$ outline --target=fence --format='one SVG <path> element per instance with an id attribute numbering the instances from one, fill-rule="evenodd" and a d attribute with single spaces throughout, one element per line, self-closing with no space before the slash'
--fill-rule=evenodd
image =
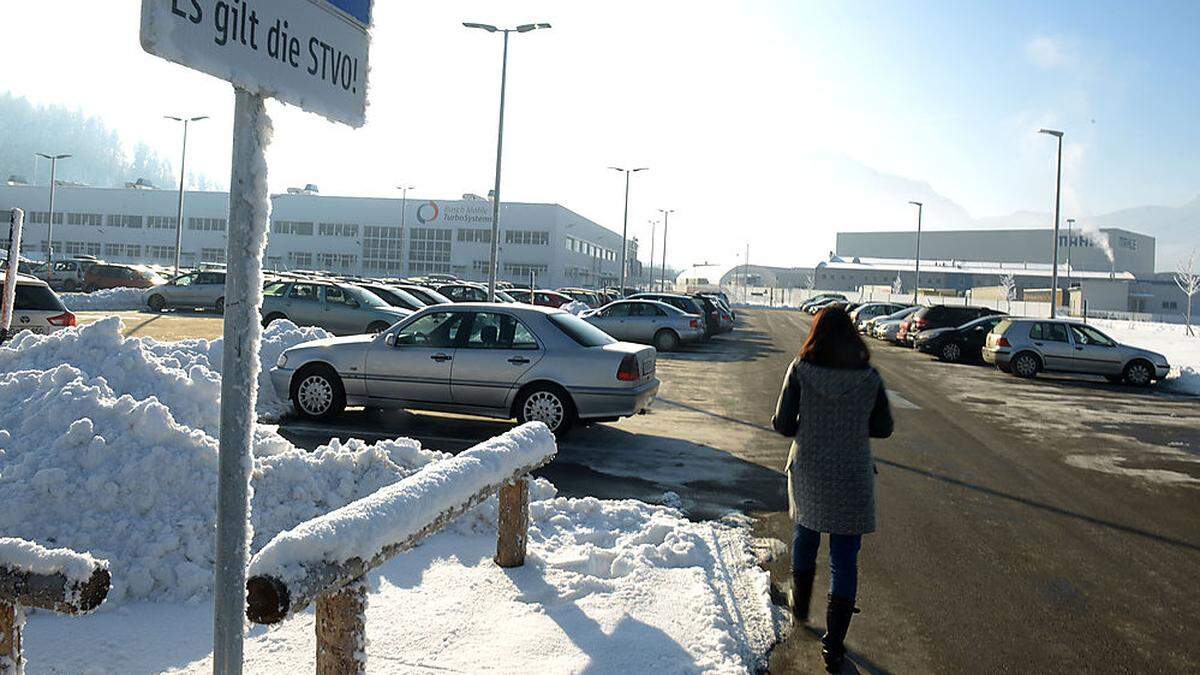
<path id="1" fill-rule="evenodd" d="M 365 668 L 366 573 L 411 548 L 493 494 L 499 492 L 497 564 L 504 568 L 524 565 L 528 522 L 528 474 L 552 460 L 557 451 L 553 435 L 545 425 L 532 422 L 492 439 L 454 457 L 429 466 L 399 482 L 276 536 L 251 561 L 247 584 L 247 616 L 253 623 L 276 624 L 316 601 L 316 673 L 321 674 L 362 673 Z"/>
<path id="2" fill-rule="evenodd" d="M 0 539 L 0 675 L 9 675 L 22 672 L 21 638 L 24 608 L 44 609 L 68 615 L 86 614 L 99 606 L 107 596 L 111 581 L 107 562 L 66 549 L 49 550 L 33 542 L 17 539 Z"/>

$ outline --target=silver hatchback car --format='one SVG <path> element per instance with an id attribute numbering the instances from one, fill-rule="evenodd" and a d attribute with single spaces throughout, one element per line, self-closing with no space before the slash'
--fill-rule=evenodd
<path id="1" fill-rule="evenodd" d="M 617 339 L 653 345 L 659 352 L 670 352 L 684 344 L 701 340 L 704 336 L 703 318 L 697 315 L 689 314 L 675 307 L 660 302 L 647 300 L 625 300 L 611 303 L 599 309 L 586 312 L 582 315 L 583 319 Z"/>
<path id="2" fill-rule="evenodd" d="M 617 341 L 585 321 L 562 310 L 507 303 L 466 303 L 426 308 L 378 335 L 326 339 L 298 345 L 285 351 L 269 374 L 277 394 L 290 399 L 299 415 L 322 420 L 338 416 L 347 405 L 465 413 L 524 422 L 540 420 L 561 436 L 577 421 L 610 421 L 640 413 L 650 405 L 659 389 L 654 348 Z"/>
<path id="3" fill-rule="evenodd" d="M 301 326 L 317 326 L 337 335 L 346 335 L 362 333 L 377 334 L 399 321 L 411 315 L 411 311 L 389 305 L 377 296 L 354 285 L 320 281 L 298 280 L 268 282 L 264 287 L 261 311 L 263 327 L 278 319 L 287 319 Z"/>
<path id="4" fill-rule="evenodd" d="M 1019 377 L 1032 378 L 1042 371 L 1052 371 L 1102 375 L 1112 382 L 1124 382 L 1137 386 L 1146 386 L 1167 376 L 1170 366 L 1165 356 L 1151 351 L 1119 343 L 1092 326 L 1076 321 L 1022 318 L 1002 320 L 989 334 L 982 352 L 983 360 Z"/>
<path id="5" fill-rule="evenodd" d="M 147 290 L 145 295 L 147 306 L 153 311 L 161 311 L 167 308 L 209 308 L 223 313 L 225 290 L 225 271 L 199 271 L 184 274 Z"/>

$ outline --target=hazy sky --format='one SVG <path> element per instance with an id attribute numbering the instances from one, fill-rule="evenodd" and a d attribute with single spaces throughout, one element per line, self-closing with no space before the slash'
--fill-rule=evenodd
<path id="1" fill-rule="evenodd" d="M 975 218 L 1053 207 L 1053 139 L 1033 133 L 1042 125 L 1066 130 L 1065 215 L 1080 217 L 1147 203 L 1180 204 L 1200 194 L 1200 87 L 1200 3 L 1006 2 L 600 2 L 524 1 L 376 2 L 367 125 L 355 131 L 281 104 L 269 107 L 277 130 L 269 158 L 271 190 L 315 182 L 325 194 L 386 196 L 401 182 L 418 186 L 410 196 L 449 199 L 490 189 L 494 167 L 500 38 L 460 27 L 463 19 L 502 24 L 549 21 L 555 28 L 513 37 L 510 54 L 503 193 L 505 200 L 556 202 L 619 230 L 623 181 L 608 165 L 651 166 L 633 179 L 630 230 L 645 242 L 656 208 L 672 208 L 671 262 L 736 261 L 749 239 L 752 261 L 786 265 L 811 264 L 828 252 L 837 229 L 893 229 L 911 226 L 913 215 L 906 199 L 951 200 L 929 211 L 927 226 L 950 229 Z M 143 53 L 138 42 L 140 1 L 4 0 L 0 5 L 6 56 L 0 63 L 0 86 L 39 103 L 62 103 L 102 117 L 130 144 L 141 139 L 174 160 L 180 132 L 162 113 L 213 116 L 195 128 L 188 166 L 227 184 L 233 101 L 229 85 Z"/>

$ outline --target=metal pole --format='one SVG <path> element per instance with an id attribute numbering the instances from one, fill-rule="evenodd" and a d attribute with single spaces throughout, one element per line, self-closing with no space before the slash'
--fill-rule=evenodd
<path id="1" fill-rule="evenodd" d="M 181 247 L 183 222 L 184 216 L 184 202 L 186 167 L 186 156 L 188 129 L 190 120 L 183 118 L 183 139 L 181 157 L 181 170 L 179 193 L 178 197 L 176 241 L 174 263 L 174 272 L 177 277 L 180 271 Z"/>
<path id="2" fill-rule="evenodd" d="M 36 183 L 38 171 L 38 165 L 40 157 L 36 152 L 34 155 L 33 173 L 30 185 L 35 187 L 37 183 Z"/>
<path id="3" fill-rule="evenodd" d="M 670 210 L 658 209 L 664 216 L 664 235 L 663 240 L 662 263 L 661 275 L 660 292 L 666 292 L 667 260 L 667 243 L 669 228 L 669 216 L 674 210 Z"/>
<path id="4" fill-rule="evenodd" d="M 408 235 L 406 231 L 406 212 L 407 192 L 410 187 L 402 187 L 402 201 L 401 230 L 402 242 L 408 243 Z M 409 264 L 408 260 L 403 256 L 403 249 L 401 255 L 402 270 L 406 277 L 410 274 Z"/>
<path id="5" fill-rule="evenodd" d="M 743 269 L 743 302 L 746 302 L 748 297 L 748 280 L 750 251 L 750 243 L 747 241 Z"/>
<path id="6" fill-rule="evenodd" d="M 1066 220 L 1068 228 L 1067 247 L 1067 259 L 1066 270 L 1067 278 L 1066 283 L 1068 294 L 1071 287 L 1071 268 L 1072 240 L 1072 226 L 1076 219 L 1070 218 Z M 1068 298 L 1068 307 L 1069 305 L 1069 296 Z"/>
<path id="7" fill-rule="evenodd" d="M 502 68 L 496 164 L 495 181 L 493 193 L 493 216 L 488 293 L 489 302 L 496 302 L 496 293 L 498 262 L 499 217 L 501 190 L 501 175 L 504 115 L 506 87 L 507 55 L 510 30 L 504 30 Z"/>
<path id="8" fill-rule="evenodd" d="M 923 204 L 918 203 L 918 225 L 916 239 L 916 253 L 915 268 L 914 295 L 913 305 L 919 304 L 918 296 L 919 292 L 920 253 L 920 242 L 922 225 L 923 209 Z"/>
<path id="9" fill-rule="evenodd" d="M 1055 219 L 1054 223 L 1052 269 L 1052 276 L 1050 306 L 1050 319 L 1056 318 L 1058 300 L 1057 296 L 1058 288 L 1058 240 L 1061 192 L 1062 154 L 1062 135 L 1058 135 L 1058 162 L 1056 184 Z"/>
<path id="10" fill-rule="evenodd" d="M 624 210 L 622 237 L 621 264 L 621 269 L 619 291 L 619 297 L 624 298 L 626 295 L 625 291 L 627 272 L 627 248 L 628 212 L 629 198 L 630 178 L 632 171 L 625 169 L 625 187 Z"/>
<path id="11" fill-rule="evenodd" d="M 652 227 L 651 242 L 651 246 L 649 258 L 649 273 L 648 277 L 650 284 L 649 290 L 653 290 L 654 279 L 655 277 L 654 271 L 655 263 L 655 251 L 656 229 L 657 222 L 653 220 L 650 221 Z"/>
<path id="12" fill-rule="evenodd" d="M 53 229 L 56 181 L 56 169 L 57 157 L 51 159 L 51 173 L 49 199 L 49 205 L 47 239 L 47 283 L 51 283 L 53 279 Z"/>
<path id="13" fill-rule="evenodd" d="M 235 87 L 235 117 L 230 188 L 228 244 L 220 420 L 214 614 L 214 650 L 213 671 L 215 675 L 241 674 L 242 670 L 248 547 L 249 484 L 253 463 L 251 450 L 259 361 L 259 346 L 262 329 L 259 316 L 262 300 L 262 256 L 265 248 L 270 204 L 267 191 L 265 147 L 270 141 L 271 127 L 262 96 Z"/>

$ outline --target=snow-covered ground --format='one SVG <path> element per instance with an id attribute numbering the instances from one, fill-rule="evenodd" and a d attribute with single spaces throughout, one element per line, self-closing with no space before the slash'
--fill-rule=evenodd
<path id="1" fill-rule="evenodd" d="M 118 318 L 45 336 L 23 335 L 0 349 L 0 504 L 0 532 L 50 546 L 71 548 L 109 561 L 114 583 L 107 602 L 94 616 L 77 618 L 38 613 L 30 616 L 25 636 L 29 672 L 146 673 L 168 671 L 211 671 L 211 603 L 221 342 L 198 340 L 169 343 L 121 336 Z M 529 555 L 526 567 L 504 571 L 490 561 L 495 549 L 495 499 L 487 501 L 423 544 L 373 573 L 368 624 L 369 668 L 377 672 L 475 671 L 483 667 L 510 672 L 609 672 L 657 670 L 668 672 L 744 672 L 753 668 L 777 636 L 780 618 L 768 601 L 768 576 L 755 565 L 746 521 L 691 523 L 676 509 L 637 502 L 561 498 L 550 483 L 540 479 L 531 486 Z M 258 552 L 275 535 L 398 481 L 449 456 L 424 449 L 411 439 L 333 442 L 310 453 L 299 449 L 266 426 L 255 433 L 251 549 Z M 311 671 L 314 641 L 311 610 L 271 630 L 253 628 L 247 647 L 247 672 Z M 271 365 L 285 346 L 324 335 L 277 321 L 264 334 L 263 366 Z M 283 404 L 260 386 L 259 414 L 277 412 Z"/>
<path id="2" fill-rule="evenodd" d="M 146 289 L 128 288 L 114 288 L 85 293 L 76 292 L 66 293 L 61 293 L 60 297 L 67 308 L 72 311 L 95 311 L 102 310 L 109 311 L 136 310 L 146 308 Z"/>
<path id="3" fill-rule="evenodd" d="M 1120 342 L 1157 352 L 1166 356 L 1172 368 L 1168 378 L 1159 385 L 1163 388 L 1190 394 L 1200 395 L 1200 328 L 1193 328 L 1198 335 L 1188 336 L 1184 325 L 1163 323 L 1089 319 L 1090 323 Z"/>

